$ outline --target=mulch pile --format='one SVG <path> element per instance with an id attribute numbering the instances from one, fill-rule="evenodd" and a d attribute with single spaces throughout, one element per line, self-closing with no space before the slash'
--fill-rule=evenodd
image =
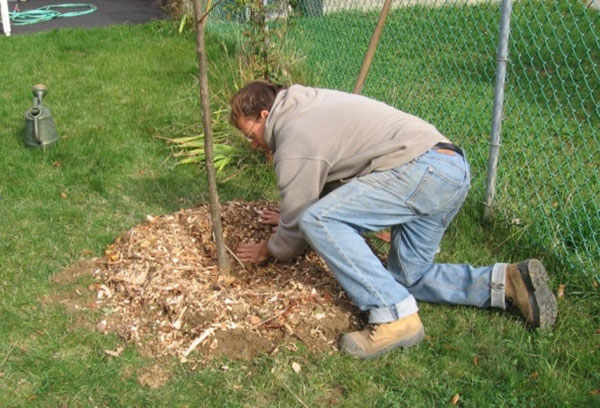
<path id="1" fill-rule="evenodd" d="M 259 223 L 260 211 L 273 207 L 273 203 L 233 201 L 222 204 L 222 214 L 225 242 L 232 256 L 232 274 L 219 273 L 216 264 L 216 248 L 211 236 L 210 208 L 206 205 L 159 217 L 148 216 L 145 222 L 122 234 L 106 249 L 104 258 L 96 263 L 94 274 L 96 282 L 89 288 L 95 292 L 95 307 L 104 313 L 95 328 L 103 332 L 115 332 L 128 341 L 136 344 L 145 354 L 157 357 L 170 355 L 179 357 L 181 361 L 201 361 L 220 354 L 232 358 L 250 358 L 259 354 L 277 352 L 282 345 L 292 348 L 299 342 L 316 351 L 335 351 L 340 333 L 358 328 L 358 313 L 319 256 L 311 250 L 291 262 L 275 262 L 258 265 L 242 265 L 232 254 L 239 242 L 268 239 L 271 227 Z"/>

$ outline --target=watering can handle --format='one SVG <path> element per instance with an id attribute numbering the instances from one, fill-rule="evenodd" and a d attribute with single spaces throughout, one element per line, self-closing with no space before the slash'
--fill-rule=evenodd
<path id="1" fill-rule="evenodd" d="M 40 146 L 42 143 L 42 142 L 39 136 L 39 132 L 38 119 L 39 113 L 37 113 L 33 115 L 34 123 L 34 136 L 36 141 Z"/>
<path id="2" fill-rule="evenodd" d="M 41 107 L 42 103 L 42 98 L 47 92 L 47 87 L 42 84 L 34 85 L 32 90 L 34 97 L 34 107 L 32 111 L 33 116 L 34 120 L 34 136 L 36 141 L 39 145 L 43 145 L 39 135 L 38 119 L 38 115 L 41 113 L 39 108 Z"/>

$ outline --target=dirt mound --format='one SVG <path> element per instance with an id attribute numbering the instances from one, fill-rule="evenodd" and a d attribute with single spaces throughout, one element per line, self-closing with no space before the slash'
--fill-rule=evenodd
<path id="1" fill-rule="evenodd" d="M 216 249 L 211 236 L 210 212 L 207 205 L 159 217 L 148 216 L 146 221 L 121 235 L 106 249 L 105 256 L 94 269 L 96 283 L 89 288 L 96 293 L 95 308 L 104 311 L 96 329 L 105 332 L 115 332 L 128 341 L 136 343 L 146 355 L 159 356 L 174 355 L 183 360 L 196 360 L 218 355 L 226 355 L 231 358 L 250 358 L 261 353 L 273 353 L 283 344 L 293 347 L 298 340 L 313 350 L 335 350 L 340 333 L 358 328 L 358 313 L 319 256 L 310 251 L 290 262 L 273 262 L 260 265 L 243 265 L 232 256 L 232 274 L 219 274 L 216 264 Z M 267 239 L 271 228 L 258 222 L 260 212 L 274 204 L 266 202 L 246 202 L 236 201 L 223 204 L 222 213 L 225 241 L 231 252 L 243 241 Z"/>

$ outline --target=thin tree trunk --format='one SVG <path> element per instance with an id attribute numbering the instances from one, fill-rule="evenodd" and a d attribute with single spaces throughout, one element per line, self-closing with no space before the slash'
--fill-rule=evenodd
<path id="1" fill-rule="evenodd" d="M 205 43 L 206 9 L 202 0 L 193 0 L 195 16 L 196 40 L 197 54 L 199 69 L 198 74 L 198 78 L 200 86 L 200 96 L 201 100 L 204 135 L 205 162 L 207 174 L 209 191 L 213 232 L 214 237 L 217 249 L 217 256 L 219 272 L 230 273 L 230 263 L 228 258 L 224 241 L 221 220 L 221 211 L 216 182 L 216 175 L 214 166 L 213 141 L 212 134 L 208 76 L 207 72 L 208 68 Z"/>

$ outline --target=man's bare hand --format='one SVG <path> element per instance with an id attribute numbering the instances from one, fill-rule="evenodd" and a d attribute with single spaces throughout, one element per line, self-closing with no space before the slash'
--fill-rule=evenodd
<path id="1" fill-rule="evenodd" d="M 279 224 L 280 218 L 280 214 L 278 206 L 277 208 L 264 210 L 260 217 L 260 221 L 264 224 L 277 226 Z"/>
<path id="2" fill-rule="evenodd" d="M 238 257 L 242 262 L 255 263 L 259 263 L 264 261 L 268 259 L 270 255 L 268 250 L 267 241 L 262 241 L 258 243 L 243 243 L 238 246 L 236 253 Z"/>

